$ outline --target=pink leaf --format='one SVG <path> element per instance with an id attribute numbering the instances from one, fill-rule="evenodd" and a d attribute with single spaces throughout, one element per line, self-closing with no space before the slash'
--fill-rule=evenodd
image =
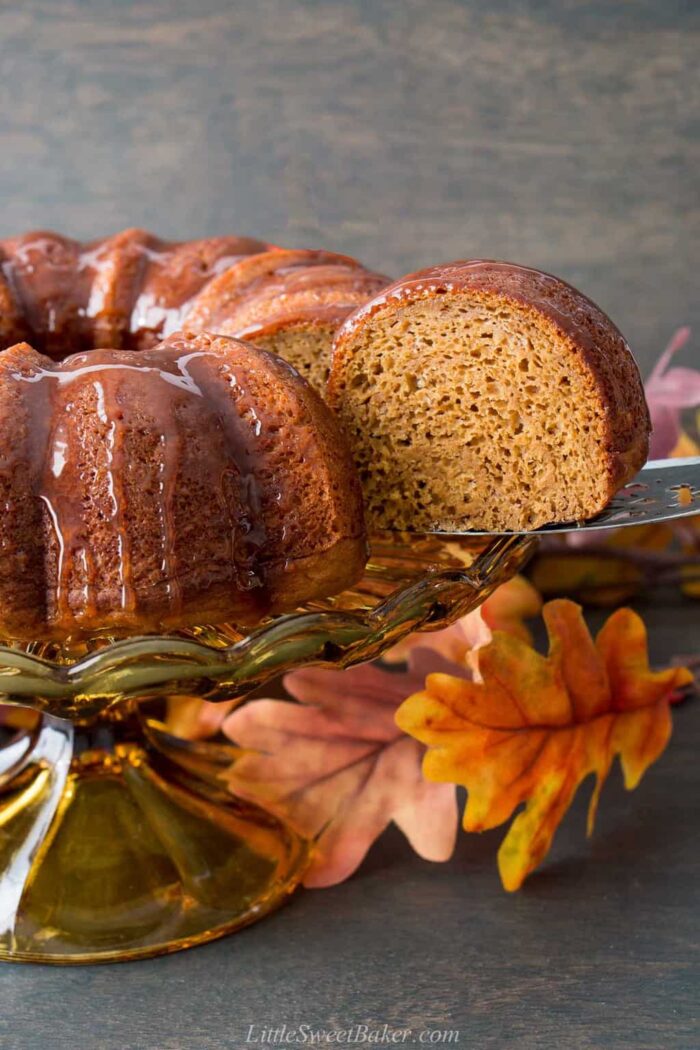
<path id="1" fill-rule="evenodd" d="M 700 406 L 700 370 L 682 367 L 669 368 L 672 358 L 688 341 L 691 331 L 687 328 L 681 328 L 676 332 L 655 366 L 645 385 L 645 391 L 649 405 L 652 422 L 651 458 L 663 458 L 670 454 L 677 442 L 680 432 L 680 412 L 685 408 Z"/>
<path id="2" fill-rule="evenodd" d="M 385 662 L 390 664 L 411 661 L 411 655 L 417 650 L 427 650 L 463 667 L 467 654 L 489 643 L 492 637 L 491 631 L 484 618 L 481 608 L 476 608 L 442 631 L 415 633 L 408 636 L 385 654 L 383 658 Z M 433 666 L 431 670 L 436 671 L 437 667 Z"/>
<path id="3" fill-rule="evenodd" d="M 261 803 L 287 820 L 302 834 L 316 839 L 316 855 L 304 882 L 308 886 L 329 886 L 346 879 L 357 869 L 374 841 L 393 820 L 420 856 L 433 861 L 446 861 L 454 849 L 458 818 L 455 791 L 450 785 L 426 783 L 420 770 L 425 748 L 396 728 L 393 714 L 405 698 L 424 685 L 424 670 L 392 673 L 371 664 L 342 671 L 311 669 L 289 673 L 284 686 L 300 703 L 275 700 L 255 700 L 233 712 L 224 723 L 222 731 L 247 752 L 236 761 L 228 777 L 232 791 Z M 437 665 L 455 671 L 455 665 L 438 655 Z"/>

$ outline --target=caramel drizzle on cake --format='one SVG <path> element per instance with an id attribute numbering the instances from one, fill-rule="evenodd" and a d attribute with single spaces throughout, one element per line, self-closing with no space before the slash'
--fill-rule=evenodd
<path id="1" fill-rule="evenodd" d="M 226 334 L 248 339 L 288 360 L 321 392 L 327 379 L 333 335 L 345 316 L 388 283 L 388 278 L 368 270 L 352 258 L 324 251 L 282 249 L 249 237 L 219 237 L 186 242 L 167 242 L 141 229 L 128 229 L 116 235 L 84 244 L 46 230 L 0 241 L 0 338 L 5 346 L 24 338 L 53 359 L 96 347 L 131 350 L 146 350 L 180 329 Z"/>
<path id="2" fill-rule="evenodd" d="M 12 452 L 0 465 L 0 492 L 9 514 L 0 517 L 0 626 L 5 636 L 66 638 L 102 631 L 146 631 L 199 622 L 256 622 L 265 614 L 354 581 L 364 564 L 364 535 L 359 490 L 348 455 L 327 409 L 286 365 L 271 355 L 234 340 L 182 332 L 149 351 L 95 350 L 55 362 L 22 343 L 0 354 L 0 447 L 11 428 L 15 429 Z M 335 479 L 333 472 L 339 465 L 347 476 Z"/>

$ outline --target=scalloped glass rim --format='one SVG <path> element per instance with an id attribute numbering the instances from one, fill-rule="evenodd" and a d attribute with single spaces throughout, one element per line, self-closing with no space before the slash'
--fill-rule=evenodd
<path id="1" fill-rule="evenodd" d="M 375 659 L 411 631 L 440 629 L 479 605 L 497 586 L 518 572 L 533 553 L 538 540 L 532 536 L 513 535 L 497 538 L 469 564 L 448 537 L 426 543 L 426 537 L 397 534 L 372 544 L 372 556 L 363 582 L 345 595 L 269 621 L 228 646 L 229 633 L 203 629 L 200 635 L 217 643 L 212 645 L 189 636 L 143 636 L 111 642 L 72 661 L 61 653 L 57 660 L 39 656 L 18 647 L 0 646 L 0 701 L 29 707 L 64 718 L 82 720 L 123 700 L 182 694 L 215 701 L 242 697 L 270 679 L 294 668 L 314 664 L 341 668 Z"/>

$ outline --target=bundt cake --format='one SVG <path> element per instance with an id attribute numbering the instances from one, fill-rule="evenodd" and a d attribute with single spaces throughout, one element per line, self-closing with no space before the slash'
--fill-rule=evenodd
<path id="1" fill-rule="evenodd" d="M 358 579 L 366 558 L 361 494 L 347 446 L 330 411 L 304 380 L 279 357 L 232 338 L 182 331 L 151 348 L 138 350 L 98 349 L 74 354 L 59 362 L 23 343 L 0 352 L 0 635 L 19 640 L 75 638 L 100 632 L 140 632 L 177 628 L 193 623 L 256 622 L 262 615 L 292 608 L 304 600 L 337 592 Z M 149 293 L 161 311 L 139 329 L 129 330 L 126 285 L 111 286 L 103 270 L 98 310 L 94 288 L 86 301 L 70 248 L 59 244 L 55 269 L 42 281 L 32 272 L 20 286 L 37 308 L 16 320 L 18 327 L 26 323 L 55 358 L 65 346 L 57 337 L 78 342 L 112 335 L 114 343 L 146 344 L 176 300 L 166 283 L 157 295 L 151 282 Z M 192 287 L 197 247 L 179 254 L 180 287 Z M 208 267 L 241 244 L 208 243 Z M 73 289 L 59 309 L 58 287 Z M 89 333 L 88 319 L 100 336 Z"/>
<path id="2" fill-rule="evenodd" d="M 53 358 L 97 347 L 130 350 L 145 350 L 179 329 L 206 330 L 245 338 L 284 357 L 321 391 L 325 386 L 334 332 L 346 315 L 388 283 L 388 279 L 370 272 L 354 259 L 328 252 L 304 250 L 288 251 L 251 238 L 223 237 L 179 243 L 166 242 L 143 230 L 130 229 L 108 238 L 83 244 L 51 232 L 37 232 L 0 241 L 0 346 L 5 347 L 23 339 Z"/>
<path id="3" fill-rule="evenodd" d="M 559 279 L 536 270 L 502 262 L 474 260 L 433 267 L 401 279 L 349 316 L 336 336 L 327 396 L 346 430 L 362 480 L 368 523 L 375 529 L 526 531 L 548 523 L 586 519 L 601 511 L 613 494 L 641 468 L 647 457 L 650 422 L 639 372 L 622 334 L 593 302 Z"/>

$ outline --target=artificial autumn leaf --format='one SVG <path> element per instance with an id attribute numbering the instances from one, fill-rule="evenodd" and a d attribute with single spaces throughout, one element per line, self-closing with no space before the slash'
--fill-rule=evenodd
<path id="1" fill-rule="evenodd" d="M 302 670 L 286 675 L 284 686 L 300 703 L 263 699 L 250 702 L 233 712 L 222 725 L 226 735 L 245 751 L 232 767 L 227 780 L 234 793 L 258 802 L 286 820 L 302 834 L 316 840 L 316 853 L 303 883 L 315 887 L 334 885 L 350 876 L 362 862 L 371 844 L 393 820 L 420 856 L 433 861 L 446 861 L 453 852 L 458 820 L 455 790 L 451 785 L 426 782 L 420 769 L 425 747 L 399 730 L 394 720 L 396 709 L 408 694 L 423 685 L 424 675 L 418 672 L 391 673 L 367 664 L 344 671 Z M 440 656 L 437 662 L 450 667 Z"/>
<path id="2" fill-rule="evenodd" d="M 500 632 L 479 652 L 480 683 L 437 673 L 429 676 L 424 690 L 408 698 L 396 714 L 397 725 L 429 747 L 423 767 L 427 780 L 465 785 L 469 792 L 463 823 L 466 831 L 481 831 L 503 824 L 523 802 L 525 807 L 512 823 L 497 857 L 504 888 L 515 891 L 546 855 L 557 827 L 585 776 L 595 773 L 596 783 L 589 807 L 588 830 L 591 834 L 599 795 L 615 755 L 619 754 L 627 789 L 635 788 L 648 766 L 663 752 L 672 730 L 669 703 L 675 691 L 693 679 L 686 667 L 653 672 L 649 669 L 645 628 L 640 618 L 629 609 L 618 610 L 607 621 L 594 642 L 584 622 L 580 607 L 564 599 L 545 604 L 543 614 L 551 644 L 546 658 L 518 639 Z"/>
<path id="3" fill-rule="evenodd" d="M 681 328 L 675 334 L 654 368 L 645 385 L 645 390 L 652 421 L 652 432 L 650 458 L 663 458 L 672 454 L 681 434 L 680 416 L 683 409 L 700 406 L 700 370 L 683 367 L 668 368 L 673 357 L 687 342 L 690 336 L 690 328 Z"/>
<path id="4" fill-rule="evenodd" d="M 677 655 L 672 658 L 671 664 L 675 666 L 684 666 L 690 671 L 693 677 L 692 683 L 688 685 L 678 697 L 678 701 L 681 702 L 694 696 L 696 697 L 700 695 L 700 655 L 693 654 L 691 655 Z"/>

